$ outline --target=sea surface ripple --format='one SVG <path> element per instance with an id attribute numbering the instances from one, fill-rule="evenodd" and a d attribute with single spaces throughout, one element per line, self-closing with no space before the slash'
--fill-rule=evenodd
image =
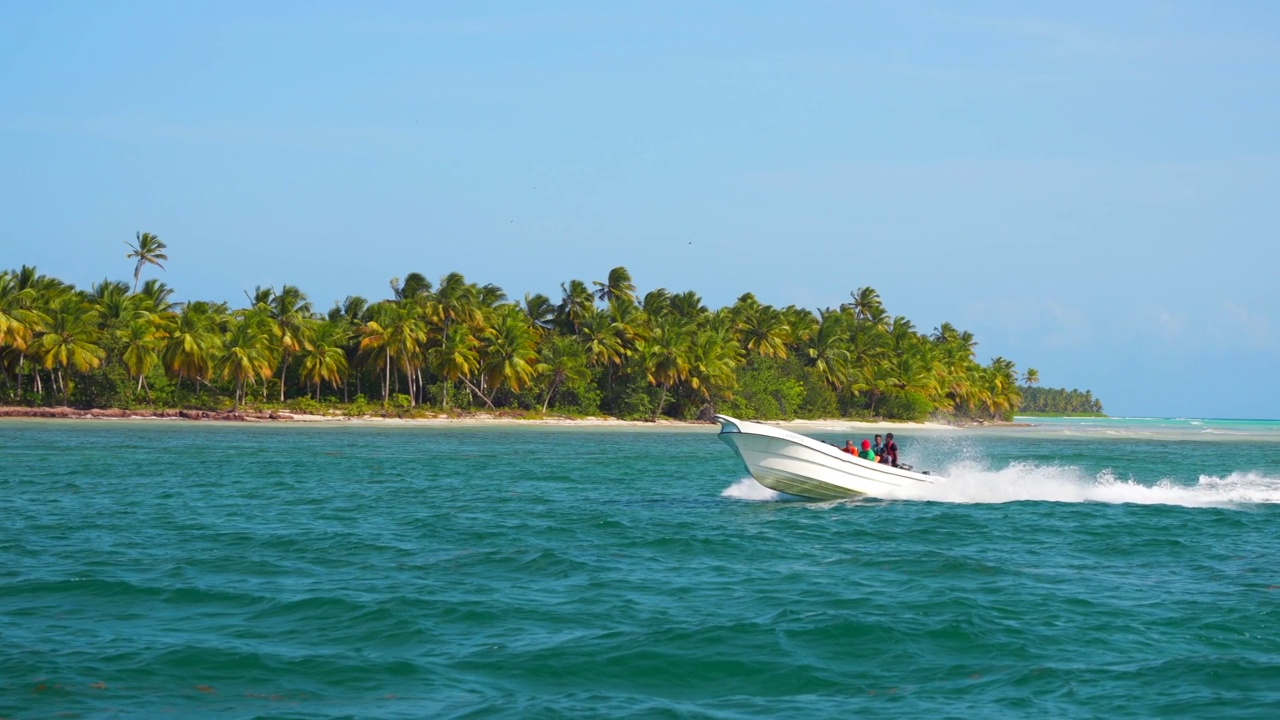
<path id="1" fill-rule="evenodd" d="M 897 431 L 905 458 L 948 477 L 930 495 L 822 504 L 784 498 L 755 484 L 710 427 L 690 430 L 499 427 L 232 425 L 131 421 L 6 421 L 0 429 L 0 717 L 402 718 L 545 717 L 1276 717 L 1280 707 L 1280 426 L 1214 438 L 1185 421 L 1173 431 L 1136 420 L 1089 427 L 1078 422 L 967 432 Z"/>

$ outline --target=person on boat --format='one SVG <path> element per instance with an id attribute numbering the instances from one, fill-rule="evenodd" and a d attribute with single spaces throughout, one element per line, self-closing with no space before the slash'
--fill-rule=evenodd
<path id="1" fill-rule="evenodd" d="M 862 442 L 862 451 L 857 455 L 860 457 L 868 460 L 872 462 L 877 462 L 878 459 L 874 451 L 872 450 L 871 441 L 864 439 Z"/>
<path id="2" fill-rule="evenodd" d="M 879 456 L 883 454 L 883 446 L 882 437 L 879 433 L 874 436 L 874 441 L 872 446 L 872 450 Z"/>
<path id="3" fill-rule="evenodd" d="M 858 455 L 858 451 L 854 443 L 851 439 L 847 439 L 846 444 L 841 450 L 852 455 Z"/>
<path id="4" fill-rule="evenodd" d="M 888 458 L 888 463 L 894 467 L 899 467 L 898 454 L 898 448 L 894 439 L 893 433 L 887 433 L 883 450 L 884 456 Z"/>

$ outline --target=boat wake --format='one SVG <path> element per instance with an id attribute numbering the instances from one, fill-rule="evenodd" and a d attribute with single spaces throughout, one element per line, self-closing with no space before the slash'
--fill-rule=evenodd
<path id="1" fill-rule="evenodd" d="M 901 489 L 895 493 L 886 493 L 881 499 L 980 504 L 994 504 L 1025 501 L 1039 501 L 1072 503 L 1095 502 L 1119 504 L 1174 505 L 1188 507 L 1233 507 L 1256 504 L 1280 504 L 1280 479 L 1253 472 L 1234 472 L 1225 477 L 1201 476 L 1194 486 L 1163 480 L 1151 485 L 1119 478 L 1110 469 L 1092 476 L 1072 466 L 1045 466 L 1014 462 L 1001 470 L 991 470 L 969 462 L 961 462 L 940 473 L 946 480 L 935 485 Z M 761 486 L 748 476 L 721 492 L 722 497 L 754 501 L 776 501 L 792 498 Z"/>

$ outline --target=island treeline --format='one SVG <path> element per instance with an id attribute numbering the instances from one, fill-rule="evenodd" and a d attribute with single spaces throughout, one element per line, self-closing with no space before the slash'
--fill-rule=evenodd
<path id="1" fill-rule="evenodd" d="M 391 412 L 505 410 L 642 418 L 705 418 L 718 411 L 755 419 L 836 416 L 917 420 L 941 413 L 966 418 L 1010 418 L 1025 397 L 1012 361 L 998 357 L 983 365 L 976 360 L 974 335 L 945 323 L 926 334 L 905 317 L 890 315 L 873 287 L 857 288 L 847 304 L 814 312 L 794 306 L 773 307 L 746 293 L 730 306 L 710 310 L 697 293 L 654 289 L 640 296 L 628 270 L 615 267 L 602 281 L 571 280 L 562 284 L 560 298 L 531 293 L 515 301 L 499 286 L 475 284 L 453 272 L 434 283 L 417 271 L 391 281 L 391 296 L 374 302 L 353 295 L 321 314 L 297 286 L 255 288 L 242 308 L 209 301 L 174 302 L 172 289 L 156 278 L 139 283 L 143 266 L 168 259 L 155 236 L 138 234 L 134 284 L 106 279 L 84 290 L 29 268 L 0 272 L 0 364 L 6 403 L 86 407 L 287 408 L 297 411 Z"/>
<path id="2" fill-rule="evenodd" d="M 1077 389 L 1044 388 L 1027 386 L 1022 388 L 1021 413 L 1058 416 L 1073 415 L 1104 415 L 1104 410 L 1101 401 L 1093 396 L 1091 391 L 1087 390 L 1082 392 Z"/>

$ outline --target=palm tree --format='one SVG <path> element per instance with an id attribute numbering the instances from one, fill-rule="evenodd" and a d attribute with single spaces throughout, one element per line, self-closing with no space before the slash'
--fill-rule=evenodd
<path id="1" fill-rule="evenodd" d="M 670 311 L 676 316 L 687 321 L 696 321 L 707 313 L 707 309 L 702 303 L 701 297 L 694 291 L 690 290 L 670 297 L 669 305 Z"/>
<path id="2" fill-rule="evenodd" d="M 846 316 L 842 313 L 829 310 L 821 311 L 818 327 L 807 344 L 806 351 L 808 362 L 831 387 L 836 390 L 842 389 L 849 377 L 850 367 L 850 355 L 847 344 Z"/>
<path id="3" fill-rule="evenodd" d="M 0 275 L 0 347 L 9 346 L 21 351 L 25 350 L 33 335 L 33 331 L 39 329 L 44 321 L 48 321 L 34 307 L 37 296 L 35 289 L 31 287 L 20 287 L 17 274 L 4 270 Z"/>
<path id="4" fill-rule="evenodd" d="M 489 397 L 482 396 L 489 407 L 493 407 L 493 400 L 504 385 L 509 387 L 513 392 L 518 392 L 532 381 L 536 373 L 535 368 L 537 357 L 536 337 L 521 309 L 515 304 L 506 304 L 497 311 L 491 325 L 481 338 L 479 353 L 482 383 L 489 389 Z"/>
<path id="5" fill-rule="evenodd" d="M 592 281 L 597 288 L 594 295 L 608 304 L 618 300 L 634 302 L 636 289 L 630 273 L 625 267 L 620 266 L 614 268 L 610 271 L 606 282 Z"/>
<path id="6" fill-rule="evenodd" d="M 883 364 L 862 367 L 853 382 L 853 389 L 867 392 L 868 408 L 874 415 L 879 400 L 887 393 L 895 389 L 900 382 L 889 365 Z"/>
<path id="7" fill-rule="evenodd" d="M 996 418 L 1010 415 L 1020 404 L 1021 392 L 1017 386 L 1017 376 L 1014 363 L 1002 357 L 992 358 L 989 366 L 980 370 L 982 401 L 991 417 Z"/>
<path id="8" fill-rule="evenodd" d="M 411 404 L 416 404 L 416 394 L 414 390 L 416 363 L 427 340 L 427 329 L 416 306 L 409 302 L 384 301 L 371 308 L 371 319 L 359 330 L 362 337 L 359 350 L 366 353 L 380 352 L 384 373 L 383 403 L 385 407 L 389 399 L 391 383 L 391 369 L 394 361 L 407 376 Z"/>
<path id="9" fill-rule="evenodd" d="M 791 305 L 780 310 L 783 320 L 789 329 L 791 347 L 788 352 L 793 353 L 799 351 L 804 343 L 812 339 L 819 329 L 819 320 L 812 312 L 807 309 Z"/>
<path id="10" fill-rule="evenodd" d="M 546 295 L 540 293 L 532 294 L 526 293 L 524 297 L 524 310 L 530 321 L 540 334 L 551 327 L 555 316 L 556 307 Z"/>
<path id="11" fill-rule="evenodd" d="M 138 308 L 157 313 L 166 313 L 172 310 L 171 298 L 174 291 L 165 283 L 157 279 L 152 278 L 142 284 L 141 290 L 135 293 L 140 304 Z"/>
<path id="12" fill-rule="evenodd" d="M 567 284 L 562 283 L 562 300 L 557 309 L 557 316 L 563 330 L 578 333 L 585 322 L 595 310 L 595 297 L 583 281 L 574 279 Z"/>
<path id="13" fill-rule="evenodd" d="M 478 342 L 466 326 L 456 325 L 443 337 L 440 345 L 429 350 L 427 354 L 429 360 L 443 379 L 442 386 L 442 406 L 448 408 L 447 393 L 449 384 L 464 379 L 470 386 L 469 379 L 480 369 L 480 359 L 476 349 Z"/>
<path id="14" fill-rule="evenodd" d="M 340 305 L 335 300 L 335 305 L 328 313 L 328 321 L 341 327 L 340 333 L 346 338 L 343 350 L 346 357 L 348 369 L 355 367 L 359 356 L 359 342 L 355 341 L 365 317 L 369 304 L 366 299 L 360 296 L 347 296 Z M 343 402 L 349 402 L 349 389 L 350 383 L 343 383 Z M 355 375 L 357 390 L 359 394 L 360 375 L 357 371 Z"/>
<path id="15" fill-rule="evenodd" d="M 613 322 L 607 313 L 597 311 L 584 321 L 578 336 L 582 340 L 584 348 L 591 363 L 600 367 L 607 367 L 622 364 L 626 350 L 620 336 L 623 329 Z"/>
<path id="16" fill-rule="evenodd" d="M 644 312 L 652 317 L 657 317 L 670 311 L 671 294 L 664 288 L 658 288 L 647 293 L 643 299 L 641 305 Z"/>
<path id="17" fill-rule="evenodd" d="M 381 367 L 384 373 L 383 382 L 383 404 L 384 410 L 389 402 L 391 361 L 391 338 L 385 326 L 394 321 L 386 317 L 393 313 L 392 306 L 398 304 L 390 301 L 384 301 L 370 307 L 368 312 L 369 318 L 358 328 L 361 339 L 358 346 L 358 353 L 374 359 L 375 368 Z"/>
<path id="18" fill-rule="evenodd" d="M 491 309 L 502 303 L 507 302 L 507 296 L 504 290 L 496 284 L 488 283 L 476 289 L 476 304 L 481 308 L 486 308 Z"/>
<path id="19" fill-rule="evenodd" d="M 0 273 L 0 360 L 4 361 L 6 383 L 8 378 L 7 371 L 11 366 L 16 379 L 16 390 L 21 396 L 23 372 L 29 348 L 38 334 L 49 325 L 51 320 L 45 309 L 49 304 L 49 300 L 59 293 L 62 287 L 58 282 L 38 273 L 34 267 L 24 266 L 17 273 L 6 271 Z M 32 366 L 36 390 L 40 391 L 39 371 Z"/>
<path id="20" fill-rule="evenodd" d="M 137 301 L 131 301 L 129 285 L 122 281 L 113 281 L 105 279 L 92 286 L 88 296 L 97 311 L 99 321 L 105 330 L 110 331 L 117 329 L 127 314 L 131 312 Z"/>
<path id="21" fill-rule="evenodd" d="M 65 293 L 49 313 L 50 322 L 45 331 L 36 341 L 35 348 L 43 366 L 50 371 L 57 370 L 58 383 L 62 389 L 64 403 L 68 402 L 71 384 L 64 375 L 64 369 L 84 372 L 101 365 L 106 355 L 105 349 L 98 345 L 99 334 L 95 326 L 97 311 L 78 293 Z"/>
<path id="22" fill-rule="evenodd" d="M 167 261 L 168 257 L 164 252 L 167 246 L 156 236 L 150 233 L 138 232 L 136 236 L 136 244 L 130 244 L 126 240 L 125 244 L 131 248 L 131 252 L 125 257 L 130 258 L 137 258 L 134 274 L 135 278 L 134 292 L 136 292 L 142 269 L 147 264 L 152 264 L 163 270 L 164 268 L 160 261 Z"/>
<path id="23" fill-rule="evenodd" d="M 868 321 L 878 315 L 883 313 L 883 304 L 878 292 L 873 288 L 868 286 L 859 288 L 851 293 L 852 301 L 849 305 L 855 312 L 856 317 L 860 320 Z"/>
<path id="24" fill-rule="evenodd" d="M 446 334 L 454 323 L 479 324 L 483 319 L 479 301 L 479 291 L 475 286 L 467 282 L 462 274 L 454 272 L 442 277 L 438 288 L 428 303 L 428 318 L 441 327 L 442 334 Z"/>
<path id="25" fill-rule="evenodd" d="M 394 294 L 398 300 L 412 300 L 429 296 L 432 290 L 432 283 L 421 273 L 411 272 L 405 278 L 402 285 L 397 277 L 391 280 L 391 286 Z"/>
<path id="26" fill-rule="evenodd" d="M 202 301 L 195 301 L 185 304 L 168 331 L 168 335 L 162 355 L 162 359 L 167 369 L 181 379 L 190 378 L 197 384 L 211 377 L 213 360 L 217 358 L 215 350 L 222 342 L 220 326 L 226 313 L 225 307 Z"/>
<path id="27" fill-rule="evenodd" d="M 212 372 L 223 379 L 235 381 L 233 409 L 237 411 L 246 398 L 246 384 L 270 378 L 276 361 L 272 340 L 275 328 L 270 317 L 260 312 L 250 309 L 238 312 L 238 317 L 231 322 L 227 332 L 224 336 L 222 350 L 212 367 Z"/>
<path id="28" fill-rule="evenodd" d="M 539 361 L 535 368 L 538 373 L 551 376 L 551 380 L 541 410 L 546 413 L 551 399 L 556 391 L 567 382 L 582 383 L 590 378 L 590 372 L 587 367 L 587 353 L 581 342 L 573 336 L 552 335 L 543 341 L 539 355 Z"/>
<path id="29" fill-rule="evenodd" d="M 727 397 L 737 383 L 736 369 L 742 363 L 742 349 L 731 328 L 732 317 L 727 315 L 722 327 L 707 326 L 696 333 L 690 348 L 688 379 L 691 387 L 704 399 L 703 412 L 714 414 L 717 397 Z"/>
<path id="30" fill-rule="evenodd" d="M 348 370 L 348 363 L 345 347 L 349 337 L 348 327 L 344 318 L 339 321 L 326 321 L 319 324 L 311 341 L 302 352 L 301 374 L 304 381 L 315 386 L 316 401 L 320 401 L 321 383 L 327 382 L 336 387 L 341 384 Z"/>
<path id="31" fill-rule="evenodd" d="M 298 287 L 285 284 L 279 293 L 273 293 L 268 304 L 270 316 L 274 323 L 274 330 L 280 350 L 280 402 L 284 402 L 288 367 L 293 354 L 300 352 L 308 345 L 314 318 L 311 305 L 306 296 Z"/>
<path id="32" fill-rule="evenodd" d="M 682 381 L 688 376 L 690 364 L 690 335 L 687 327 L 671 316 L 663 319 L 653 327 L 650 335 L 641 347 L 641 351 L 647 376 L 651 383 L 661 388 L 660 398 L 654 410 L 653 418 L 655 421 L 665 405 L 668 392 L 672 386 Z"/>
<path id="33" fill-rule="evenodd" d="M 140 392 L 145 388 L 150 398 L 150 389 L 146 384 L 146 376 L 160 363 L 160 353 L 167 335 L 163 328 L 163 321 L 155 314 L 143 310 L 134 313 L 117 333 L 121 349 L 121 358 L 130 376 L 138 379 L 136 392 Z"/>
<path id="34" fill-rule="evenodd" d="M 742 344 L 747 351 L 765 357 L 785 358 L 788 354 L 788 343 L 790 339 L 790 330 L 782 313 L 770 306 L 759 305 L 742 309 L 736 327 L 742 339 Z"/>
<path id="35" fill-rule="evenodd" d="M 1030 386 L 1037 385 L 1040 380 L 1038 370 L 1034 368 L 1027 368 L 1023 375 L 1023 381 L 1025 385 Z"/>

